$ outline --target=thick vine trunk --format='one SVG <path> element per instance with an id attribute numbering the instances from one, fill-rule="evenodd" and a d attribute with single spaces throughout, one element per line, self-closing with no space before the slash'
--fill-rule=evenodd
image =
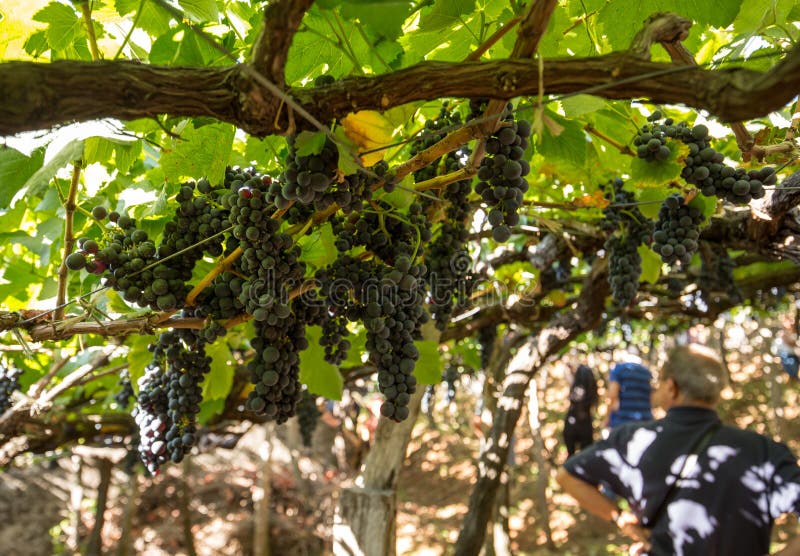
<path id="1" fill-rule="evenodd" d="M 537 61 L 520 59 L 483 62 L 424 62 L 405 69 L 370 77 L 350 77 L 325 88 L 287 89 L 287 94 L 318 120 L 326 122 L 358 110 L 384 110 L 410 102 L 448 97 L 506 99 L 539 94 L 541 85 L 548 94 L 585 92 L 612 99 L 646 98 L 655 103 L 686 104 L 698 109 L 705 109 L 724 120 L 744 120 L 762 116 L 789 103 L 800 86 L 800 46 L 796 48 L 767 73 L 741 69 L 709 71 L 695 67 L 649 62 L 623 52 L 594 57 L 544 60 L 541 81 Z M 58 61 L 50 63 L 10 62 L 0 64 L 0 134 L 5 135 L 55 126 L 63 123 L 109 117 L 132 119 L 168 114 L 175 116 L 209 116 L 231 123 L 257 136 L 285 133 L 289 126 L 283 103 L 260 85 L 249 65 L 220 68 L 184 68 L 162 67 L 125 61 L 78 62 Z"/>
<path id="2" fill-rule="evenodd" d="M 103 458 L 99 458 L 97 466 L 99 471 L 100 479 L 97 491 L 97 495 L 95 515 L 95 521 L 88 539 L 85 552 L 86 556 L 99 556 L 102 552 L 102 531 L 104 524 L 104 515 L 107 505 L 109 488 L 111 483 L 111 476 L 113 464 L 109 459 Z"/>
<path id="3" fill-rule="evenodd" d="M 417 388 L 409 403 L 409 417 L 399 424 L 383 418 L 377 428 L 374 441 L 356 485 L 342 490 L 334 522 L 333 533 L 334 555 L 393 556 L 396 552 L 396 484 L 412 429 L 419 414 L 424 388 Z"/>
<path id="4" fill-rule="evenodd" d="M 478 480 L 470 496 L 468 512 L 464 520 L 455 548 L 456 556 L 477 555 L 486 535 L 486 527 L 491 515 L 500 481 L 508 455 L 510 441 L 524 405 L 526 390 L 531 379 L 548 358 L 556 353 L 582 332 L 592 329 L 600 321 L 608 288 L 605 261 L 598 260 L 584 285 L 576 307 L 571 311 L 566 311 L 549 323 L 537 336 L 529 338 L 509 362 L 503 386 L 503 391 L 487 441 L 487 448 L 480 458 Z"/>

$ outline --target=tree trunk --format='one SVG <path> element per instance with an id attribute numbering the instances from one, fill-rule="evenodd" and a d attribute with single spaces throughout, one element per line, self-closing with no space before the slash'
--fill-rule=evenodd
<path id="1" fill-rule="evenodd" d="M 183 461 L 181 484 L 179 499 L 181 520 L 181 524 L 186 550 L 188 556 L 196 556 L 192 527 L 190 507 L 191 495 L 191 490 L 189 484 L 189 478 L 191 474 L 191 464 L 190 455 L 187 454 Z"/>
<path id="2" fill-rule="evenodd" d="M 131 534 L 133 518 L 136 512 L 136 506 L 138 490 L 138 475 L 133 471 L 129 476 L 128 497 L 125 505 L 121 527 L 121 533 L 116 552 L 117 556 L 128 556 L 132 553 L 132 545 Z"/>
<path id="3" fill-rule="evenodd" d="M 83 527 L 81 516 L 81 508 L 84 495 L 83 480 L 83 459 L 75 455 L 71 459 L 76 468 L 76 472 L 72 487 L 70 491 L 69 518 L 69 524 L 66 531 L 65 540 L 65 547 L 74 552 L 79 552 L 81 531 Z"/>
<path id="4" fill-rule="evenodd" d="M 485 372 L 481 421 L 483 431 L 489 430 L 492 424 L 492 420 L 497 409 L 498 391 L 498 385 L 503 383 L 507 363 L 511 355 L 511 351 L 521 337 L 518 333 L 510 332 L 502 336 L 498 336 L 492 349 L 488 366 Z M 487 538 L 484 543 L 484 556 L 508 556 L 510 552 L 510 530 L 508 521 L 510 502 L 510 480 L 508 471 L 504 470 L 500 478 L 501 482 L 499 492 L 492 515 L 492 523 L 487 532 Z M 481 437 L 481 455 L 487 450 L 486 437 Z"/>
<path id="5" fill-rule="evenodd" d="M 528 419 L 533 442 L 531 449 L 532 458 L 535 462 L 537 471 L 536 480 L 534 487 L 536 512 L 546 536 L 548 547 L 555 548 L 550 525 L 550 514 L 547 493 L 547 488 L 550 476 L 550 469 L 544 454 L 546 448 L 541 431 L 541 422 L 539 418 L 539 407 L 538 390 L 536 381 L 532 380 L 530 384 L 528 407 Z"/>
<path id="6" fill-rule="evenodd" d="M 270 514 L 271 492 L 272 439 L 274 428 L 274 423 L 264 424 L 264 440 L 260 453 L 262 459 L 261 486 L 255 491 L 253 496 L 255 504 L 254 521 L 254 556 L 270 556 L 271 552 L 270 541 Z"/>
<path id="7" fill-rule="evenodd" d="M 97 493 L 97 497 L 95 515 L 95 521 L 86 545 L 85 556 L 99 556 L 102 552 L 102 531 L 104 524 L 104 513 L 106 509 L 113 465 L 111 461 L 105 458 L 98 459 L 98 467 L 100 478 Z"/>
<path id="8" fill-rule="evenodd" d="M 501 475 L 507 459 L 511 438 L 524 405 L 525 393 L 531 379 L 548 358 L 566 346 L 579 334 L 594 327 L 600 321 L 608 288 L 605 261 L 598 259 L 589 277 L 584 284 L 576 307 L 565 311 L 544 327 L 538 336 L 529 338 L 510 360 L 503 386 L 503 391 L 487 441 L 487 449 L 480 458 L 478 479 L 470 497 L 469 508 L 455 547 L 456 556 L 477 555 L 486 535 L 486 527 L 491 515 Z"/>
<path id="9" fill-rule="evenodd" d="M 356 486 L 343 489 L 338 503 L 333 530 L 334 555 L 394 556 L 396 552 L 396 484 L 412 429 L 419 413 L 424 388 L 419 387 L 411 397 L 409 404 L 409 417 L 399 424 L 382 418 L 377 428 L 373 444 L 368 454 L 362 471 L 356 482 Z"/>

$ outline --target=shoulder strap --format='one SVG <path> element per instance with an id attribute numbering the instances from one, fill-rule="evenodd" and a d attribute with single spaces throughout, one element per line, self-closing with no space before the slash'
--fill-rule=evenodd
<path id="1" fill-rule="evenodd" d="M 652 529 L 660 520 L 665 509 L 677 493 L 677 487 L 679 480 L 684 479 L 696 464 L 697 458 L 691 456 L 697 456 L 704 451 L 714 434 L 721 428 L 722 424 L 720 421 L 716 421 L 707 428 L 704 434 L 700 436 L 687 454 L 680 471 L 659 505 L 645 526 Z"/>

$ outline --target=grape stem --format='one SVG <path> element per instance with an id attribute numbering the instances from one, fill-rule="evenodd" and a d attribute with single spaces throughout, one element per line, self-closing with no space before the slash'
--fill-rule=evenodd
<path id="1" fill-rule="evenodd" d="M 100 55 L 93 23 L 91 12 L 91 8 L 88 0 L 81 3 L 81 10 L 86 28 L 88 41 L 91 55 L 93 61 L 97 61 L 100 60 Z"/>
<path id="2" fill-rule="evenodd" d="M 584 129 L 587 133 L 596 137 L 606 142 L 618 150 L 622 154 L 632 156 L 636 156 L 632 149 L 628 145 L 624 145 L 611 138 L 605 134 L 596 129 L 591 123 L 587 123 L 584 127 Z"/>
<path id="3" fill-rule="evenodd" d="M 416 191 L 427 191 L 433 189 L 441 189 L 452 183 L 471 178 L 476 172 L 475 167 L 473 166 L 465 166 L 465 167 L 453 172 L 435 177 L 418 183 L 414 186 Z"/>
<path id="4" fill-rule="evenodd" d="M 58 284 L 57 291 L 56 308 L 53 313 L 53 320 L 58 321 L 64 319 L 66 295 L 68 276 L 68 269 L 66 265 L 66 259 L 73 251 L 75 240 L 73 226 L 73 219 L 76 208 L 76 199 L 82 165 L 80 161 L 74 161 L 73 168 L 72 177 L 67 197 L 64 204 L 65 208 L 65 224 L 63 256 L 58 272 Z"/>
<path id="5" fill-rule="evenodd" d="M 185 302 L 186 307 L 192 306 L 196 300 L 197 296 L 209 286 L 215 278 L 230 268 L 235 261 L 239 259 L 243 252 L 242 247 L 238 247 L 216 265 L 212 270 L 197 283 L 187 295 Z"/>

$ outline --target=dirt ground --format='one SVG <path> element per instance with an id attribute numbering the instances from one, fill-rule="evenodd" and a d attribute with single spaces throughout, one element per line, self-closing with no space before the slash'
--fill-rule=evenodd
<path id="1" fill-rule="evenodd" d="M 233 449 L 218 447 L 192 456 L 188 464 L 167 466 L 158 478 L 131 477 L 118 464 L 113 471 L 102 535 L 103 554 L 187 555 L 186 530 L 190 531 L 197 555 L 219 556 L 253 554 L 254 504 L 262 496 L 261 479 L 265 457 L 265 428 L 261 426 L 239 431 L 243 435 Z M 626 554 L 627 542 L 610 526 L 579 511 L 572 499 L 560 492 L 552 477 L 556 468 L 567 457 L 559 438 L 567 391 L 557 367 L 539 379 L 543 445 L 534 444 L 526 418 L 519 425 L 510 477 L 508 526 L 511 553 L 522 555 L 577 555 Z M 451 553 L 475 478 L 475 460 L 481 445 L 471 423 L 473 402 L 466 387 L 460 388 L 452 405 L 439 402 L 432 423 L 423 415 L 417 423 L 398 482 L 397 554 L 436 556 Z M 4 556 L 33 556 L 82 552 L 95 521 L 96 491 L 99 480 L 95 457 L 117 453 L 78 448 L 74 454 L 65 453 L 46 458 L 19 458 L 13 467 L 0 474 L 0 554 Z M 338 489 L 353 479 L 355 472 L 330 449 L 334 431 L 321 424 L 315 450 L 287 448 L 298 445 L 296 428 L 277 428 L 271 444 L 271 546 L 273 555 L 331 554 L 331 532 Z M 734 386 L 722 411 L 724 419 L 783 439 L 798 454 L 800 387 L 768 373 L 770 362 L 756 358 L 730 365 Z M 776 547 L 797 530 L 796 518 L 786 518 L 775 529 Z M 536 505 L 539 474 L 545 473 L 547 508 Z M 122 540 L 126 513 L 130 512 L 130 543 Z M 540 450 L 547 469 L 538 468 L 535 450 Z M 217 437 L 216 444 L 232 444 L 236 437 Z M 128 504 L 133 483 L 136 487 L 135 505 Z M 188 513 L 185 509 L 183 494 L 188 493 Z M 545 522 L 549 524 L 551 539 L 547 537 Z"/>

